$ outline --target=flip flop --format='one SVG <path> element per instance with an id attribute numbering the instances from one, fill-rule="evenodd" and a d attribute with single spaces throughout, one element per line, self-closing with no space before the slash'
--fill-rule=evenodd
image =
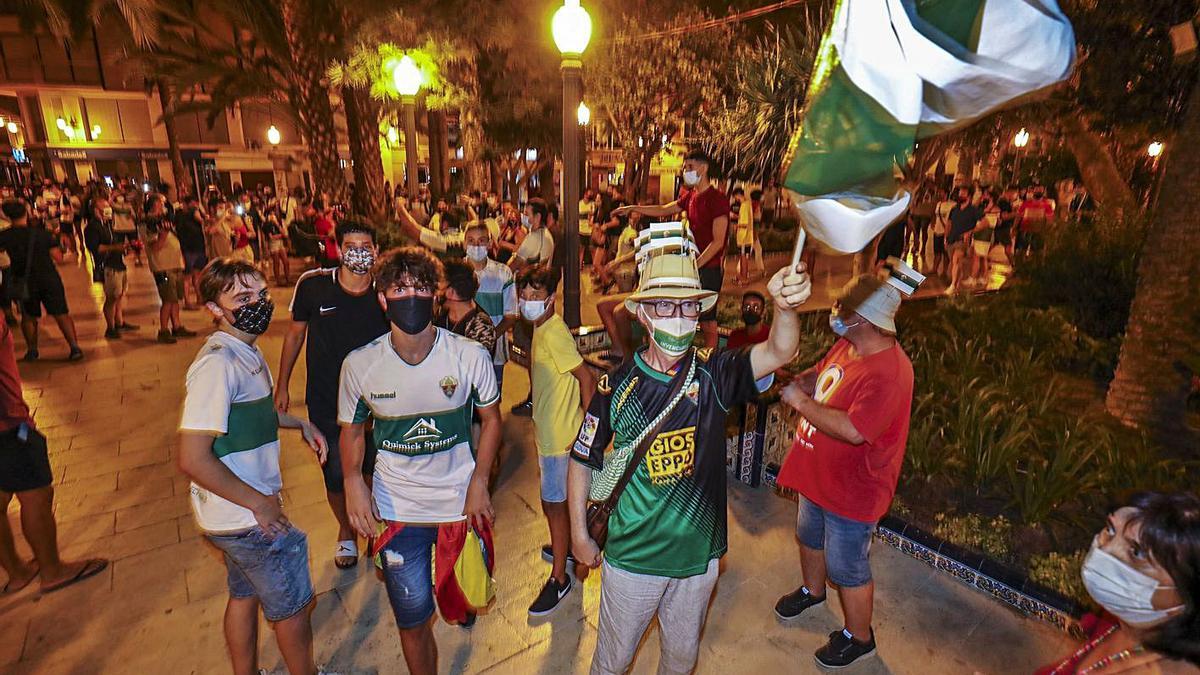
<path id="1" fill-rule="evenodd" d="M 34 573 L 28 580 L 18 586 L 13 585 L 11 577 L 0 590 L 0 596 L 15 594 L 27 587 L 36 579 L 37 579 L 40 568 L 35 566 Z"/>
<path id="2" fill-rule="evenodd" d="M 109 561 L 104 559 L 89 559 L 83 564 L 78 572 L 71 578 L 41 589 L 41 594 L 46 594 L 59 590 L 100 573 L 107 568 Z"/>
<path id="3" fill-rule="evenodd" d="M 354 567 L 358 561 L 358 551 L 356 541 L 352 540 L 337 541 L 334 559 L 335 566 L 341 569 L 348 569 Z"/>

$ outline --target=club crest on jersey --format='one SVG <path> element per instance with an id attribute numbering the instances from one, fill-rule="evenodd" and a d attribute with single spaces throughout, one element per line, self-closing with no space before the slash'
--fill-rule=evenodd
<path id="1" fill-rule="evenodd" d="M 453 376 L 445 376 L 439 383 L 440 387 L 447 398 L 452 397 L 457 389 L 458 382 Z"/>
<path id="2" fill-rule="evenodd" d="M 596 385 L 599 392 L 604 395 L 610 395 L 612 391 L 607 372 L 601 376 Z"/>
<path id="3" fill-rule="evenodd" d="M 698 399 L 700 386 L 698 381 L 693 380 L 690 384 L 685 393 L 688 400 L 694 405 L 698 405 Z"/>

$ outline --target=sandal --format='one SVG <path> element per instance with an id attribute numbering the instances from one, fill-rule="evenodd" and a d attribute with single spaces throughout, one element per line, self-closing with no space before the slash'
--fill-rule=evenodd
<path id="1" fill-rule="evenodd" d="M 354 567 L 358 561 L 358 550 L 355 540 L 345 540 L 337 542 L 334 559 L 335 566 L 341 569 L 348 569 Z"/>
<path id="2" fill-rule="evenodd" d="M 75 575 L 65 580 L 56 583 L 50 586 L 43 586 L 41 590 L 42 594 L 50 593 L 61 589 L 98 574 L 107 568 L 109 564 L 108 560 L 99 558 L 86 560 Z"/>
<path id="3" fill-rule="evenodd" d="M 19 585 L 14 585 L 11 577 L 0 590 L 0 596 L 4 596 L 18 593 L 30 585 L 39 575 L 40 568 L 35 565 L 34 572 L 29 578 L 29 579 Z"/>

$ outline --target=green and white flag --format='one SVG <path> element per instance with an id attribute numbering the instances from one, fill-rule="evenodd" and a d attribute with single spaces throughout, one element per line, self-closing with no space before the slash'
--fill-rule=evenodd
<path id="1" fill-rule="evenodd" d="M 1006 104 L 1055 84 L 1068 76 L 1074 63 L 1075 45 L 1071 25 L 1053 0 L 839 0 L 817 55 L 800 130 L 793 140 L 794 151 L 784 185 L 799 195 L 796 207 L 810 234 L 838 251 L 857 252 L 906 211 L 911 196 L 899 186 L 897 167 L 907 162 L 917 140 L 970 122 Z"/>

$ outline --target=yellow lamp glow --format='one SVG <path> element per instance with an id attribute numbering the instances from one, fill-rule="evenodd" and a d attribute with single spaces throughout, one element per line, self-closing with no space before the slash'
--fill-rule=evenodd
<path id="1" fill-rule="evenodd" d="M 589 42 L 592 30 L 592 21 L 586 10 L 581 7 L 579 0 L 564 0 L 564 5 L 557 10 L 552 20 L 552 34 L 556 45 L 563 55 L 578 55 L 582 54 Z"/>
<path id="2" fill-rule="evenodd" d="M 266 135 L 268 142 L 273 145 L 278 145 L 281 141 L 281 133 L 277 127 L 273 124 L 267 129 Z"/>
<path id="3" fill-rule="evenodd" d="M 65 135 L 66 135 L 68 139 L 74 139 L 75 135 L 75 132 L 73 128 L 69 126 L 65 126 L 62 130 Z"/>
<path id="4" fill-rule="evenodd" d="M 68 127 L 65 119 L 61 116 L 56 119 L 56 125 L 58 129 L 65 131 Z"/>
<path id="5" fill-rule="evenodd" d="M 585 103 L 581 102 L 577 110 L 577 118 L 579 125 L 584 126 L 588 125 L 590 122 L 590 110 Z"/>
<path id="6" fill-rule="evenodd" d="M 1029 143 L 1030 135 L 1025 128 L 1021 128 L 1018 133 L 1014 137 L 1013 142 L 1016 147 L 1020 148 L 1024 147 Z"/>
<path id="7" fill-rule="evenodd" d="M 394 145 L 399 142 L 399 132 L 397 128 L 393 125 L 389 125 L 387 132 L 387 139 L 389 143 Z"/>
<path id="8" fill-rule="evenodd" d="M 14 134 L 17 133 L 19 128 L 17 123 L 13 121 L 9 121 L 6 127 L 9 132 Z"/>
<path id="9" fill-rule="evenodd" d="M 1164 148 L 1164 144 L 1160 141 L 1154 141 L 1149 144 L 1147 148 L 1147 155 L 1153 158 L 1160 156 Z"/>
<path id="10" fill-rule="evenodd" d="M 102 127 L 98 124 L 92 125 L 91 134 L 93 140 L 99 137 L 102 132 Z"/>
<path id="11" fill-rule="evenodd" d="M 422 83 L 423 77 L 414 60 L 408 55 L 404 55 L 393 71 L 393 82 L 398 92 L 404 96 L 415 96 L 418 92 Z"/>

